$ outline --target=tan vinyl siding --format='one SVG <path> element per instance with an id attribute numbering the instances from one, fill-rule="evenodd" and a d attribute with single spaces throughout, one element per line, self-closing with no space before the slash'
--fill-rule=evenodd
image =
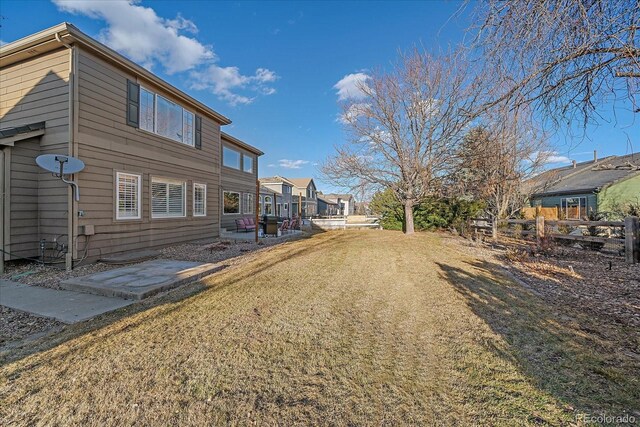
<path id="1" fill-rule="evenodd" d="M 82 195 L 78 208 L 85 213 L 79 220 L 79 225 L 94 225 L 96 234 L 90 237 L 88 256 L 94 258 L 117 252 L 163 246 L 174 243 L 217 237 L 219 233 L 219 211 L 220 135 L 220 124 L 198 111 L 189 110 L 202 117 L 202 150 L 126 125 L 126 91 L 127 79 L 136 81 L 136 77 L 128 74 L 85 50 L 79 50 L 78 65 L 79 106 L 78 117 L 78 155 L 86 163 L 86 168 L 78 177 Z M 151 177 L 186 181 L 186 218 L 151 218 Z M 142 219 L 116 220 L 116 171 L 142 175 Z M 193 216 L 193 182 L 207 184 L 207 216 Z M 144 82 L 139 82 L 144 86 L 173 101 L 171 96 Z M 79 254 L 84 253 L 84 237 L 79 237 Z"/>
<path id="2" fill-rule="evenodd" d="M 21 256 L 38 256 L 37 243 L 41 238 L 50 241 L 59 236 L 67 234 L 68 186 L 37 167 L 34 160 L 37 155 L 55 153 L 68 155 L 69 137 L 69 50 L 65 48 L 41 55 L 4 67 L 0 71 L 0 128 L 6 128 L 45 121 L 46 132 L 40 138 L 16 142 L 15 147 L 6 150 L 11 155 L 10 206 L 10 232 L 8 238 L 11 244 L 12 251 Z"/>
<path id="3" fill-rule="evenodd" d="M 33 160 L 39 154 L 39 142 L 37 138 L 25 141 L 21 141 L 11 148 L 9 180 L 10 190 L 10 204 L 9 208 L 10 230 L 10 243 L 7 250 L 12 253 L 12 257 L 34 257 L 38 255 L 39 239 L 38 190 L 38 167 Z"/>
<path id="4" fill-rule="evenodd" d="M 220 205 L 221 227 L 231 231 L 236 229 L 235 219 L 251 216 L 255 216 L 255 206 L 253 214 L 244 214 L 243 193 L 250 193 L 254 195 L 254 203 L 255 205 L 257 175 L 257 159 L 256 155 L 245 150 L 232 143 L 223 138 L 222 145 L 229 147 L 253 159 L 253 173 L 247 173 L 242 171 L 242 162 L 241 160 L 240 170 L 222 166 L 220 179 L 221 181 L 219 196 L 219 200 L 222 201 L 222 191 L 231 191 L 241 193 L 241 210 L 240 214 L 222 214 L 222 207 Z"/>

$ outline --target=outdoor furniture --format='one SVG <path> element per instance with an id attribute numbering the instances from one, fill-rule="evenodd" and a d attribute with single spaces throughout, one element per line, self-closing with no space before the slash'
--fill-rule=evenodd
<path id="1" fill-rule="evenodd" d="M 289 226 L 290 229 L 295 230 L 300 228 L 299 219 L 297 218 L 293 218 L 290 223 Z"/>
<path id="2" fill-rule="evenodd" d="M 256 227 L 256 226 L 250 218 L 241 218 L 235 220 L 236 226 L 236 230 L 237 232 L 242 231 L 248 232 L 253 231 L 255 231 Z"/>
<path id="3" fill-rule="evenodd" d="M 265 217 L 264 220 L 264 234 L 269 235 L 277 235 L 278 225 L 277 217 L 273 216 L 269 217 Z"/>

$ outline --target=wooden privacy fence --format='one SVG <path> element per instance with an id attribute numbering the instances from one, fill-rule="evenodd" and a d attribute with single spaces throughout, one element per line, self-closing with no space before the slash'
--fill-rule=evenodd
<path id="1" fill-rule="evenodd" d="M 558 207 L 542 207 L 538 206 L 536 207 L 526 207 L 521 210 L 524 219 L 534 219 L 539 216 L 543 216 L 548 220 L 559 220 Z"/>
<path id="2" fill-rule="evenodd" d="M 546 220 L 544 216 L 538 216 L 534 219 L 510 219 L 494 221 L 483 218 L 475 218 L 471 220 L 470 227 L 477 233 L 490 234 L 494 240 L 501 234 L 517 238 L 535 238 L 539 243 L 544 239 L 552 239 L 561 244 L 577 245 L 581 248 L 609 252 L 620 255 L 624 255 L 627 263 L 640 263 L 640 218 L 631 216 L 622 221 L 594 221 L 572 220 Z"/>

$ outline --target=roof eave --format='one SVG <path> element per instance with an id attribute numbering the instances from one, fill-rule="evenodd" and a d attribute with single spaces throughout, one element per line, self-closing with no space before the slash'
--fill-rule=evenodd
<path id="1" fill-rule="evenodd" d="M 65 22 L 0 47 L 0 66 L 4 67 L 24 58 L 18 58 L 17 55 L 38 46 L 56 44 L 62 48 L 63 44 L 56 39 L 57 34 L 66 44 L 77 43 L 106 57 L 134 74 L 139 75 L 165 90 L 187 104 L 201 110 L 214 118 L 224 126 L 233 123 L 230 119 L 214 110 L 142 67 L 115 51 L 85 34 L 72 24 Z"/>
<path id="2" fill-rule="evenodd" d="M 566 190 L 561 190 L 549 192 L 535 193 L 531 194 L 531 198 L 538 197 L 554 196 L 566 194 L 571 195 L 576 194 L 595 193 L 599 192 L 600 187 L 593 187 L 591 188 L 582 189 Z"/>
<path id="3" fill-rule="evenodd" d="M 257 148 L 249 144 L 248 144 L 241 140 L 226 133 L 221 131 L 221 137 L 229 142 L 230 142 L 255 154 L 259 157 L 265 153 L 263 152 Z"/>

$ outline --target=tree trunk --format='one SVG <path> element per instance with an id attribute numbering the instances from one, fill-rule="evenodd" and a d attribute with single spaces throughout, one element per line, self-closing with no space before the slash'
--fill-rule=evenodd
<path id="1" fill-rule="evenodd" d="M 413 204 L 409 203 L 404 204 L 404 233 L 407 235 L 414 234 L 414 225 L 413 208 Z"/>

